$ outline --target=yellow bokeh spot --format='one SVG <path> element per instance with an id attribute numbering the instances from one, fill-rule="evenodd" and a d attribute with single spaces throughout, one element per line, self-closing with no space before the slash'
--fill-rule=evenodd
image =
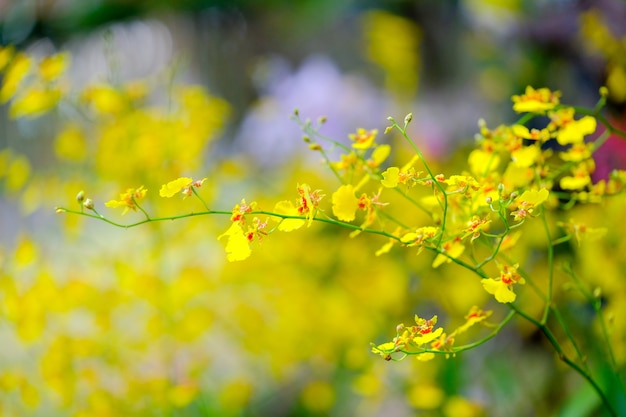
<path id="1" fill-rule="evenodd" d="M 248 404 L 252 396 L 253 391 L 252 386 L 249 381 L 242 379 L 237 379 L 226 384 L 219 393 L 219 401 L 222 407 L 227 410 L 240 410 Z"/>
<path id="2" fill-rule="evenodd" d="M 426 410 L 432 410 L 440 407 L 445 397 L 445 394 L 441 388 L 431 383 L 421 383 L 415 385 L 410 388 L 407 394 L 408 400 L 411 405 L 416 408 Z"/>
<path id="3" fill-rule="evenodd" d="M 171 387 L 168 391 L 167 396 L 169 401 L 173 406 L 181 408 L 186 406 L 194 400 L 198 393 L 198 387 L 193 384 L 181 384 Z"/>
<path id="4" fill-rule="evenodd" d="M 483 415 L 482 409 L 478 404 L 471 402 L 464 398 L 459 396 L 453 396 L 447 400 L 443 407 L 443 413 L 445 417 L 477 417 Z"/>
<path id="5" fill-rule="evenodd" d="M 26 157 L 20 155 L 11 159 L 7 167 L 6 174 L 6 186 L 8 191 L 16 191 L 21 189 L 26 183 L 29 178 L 31 170 L 31 165 Z"/>
<path id="6" fill-rule="evenodd" d="M 332 385 L 325 381 L 314 381 L 307 385 L 302 391 L 301 398 L 304 406 L 311 411 L 322 412 L 326 412 L 330 410 L 335 402 L 336 397 Z"/>
<path id="7" fill-rule="evenodd" d="M 54 149 L 57 156 L 61 159 L 76 162 L 84 160 L 87 154 L 87 147 L 86 140 L 79 126 L 74 124 L 70 124 L 61 131 L 55 139 L 54 144 Z"/>
<path id="8" fill-rule="evenodd" d="M 35 260 L 37 256 L 38 252 L 37 248 L 33 241 L 26 237 L 21 237 L 18 242 L 16 248 L 14 257 L 15 263 L 19 266 L 23 266 L 29 264 Z"/>

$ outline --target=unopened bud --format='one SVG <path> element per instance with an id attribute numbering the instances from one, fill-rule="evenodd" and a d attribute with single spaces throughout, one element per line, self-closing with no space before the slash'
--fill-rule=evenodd
<path id="1" fill-rule="evenodd" d="M 88 198 L 87 197 L 84 201 L 83 206 L 88 209 L 91 210 L 95 209 L 94 208 L 94 203 L 92 199 Z"/>
<path id="2" fill-rule="evenodd" d="M 83 190 L 82 190 L 78 192 L 76 196 L 76 199 L 79 204 L 82 204 L 84 202 L 85 198 L 85 194 Z"/>
<path id="3" fill-rule="evenodd" d="M 294 114 L 295 116 L 299 116 L 299 111 L 296 107 L 296 109 L 294 109 Z"/>
<path id="4" fill-rule="evenodd" d="M 486 203 L 488 204 L 492 204 L 493 200 L 491 197 L 486 197 Z"/>
<path id="5" fill-rule="evenodd" d="M 309 145 L 309 149 L 315 151 L 320 151 L 322 150 L 322 146 L 316 143 L 313 143 Z"/>
<path id="6" fill-rule="evenodd" d="M 327 119 L 327 117 L 325 116 L 321 116 L 318 120 L 319 123 L 322 124 L 326 123 Z"/>
<path id="7" fill-rule="evenodd" d="M 606 86 L 602 86 L 601 88 L 600 86 L 599 92 L 600 96 L 604 98 L 608 97 L 609 93 L 609 91 L 607 87 Z"/>
<path id="8" fill-rule="evenodd" d="M 510 194 L 511 199 L 514 199 L 518 197 L 518 192 L 515 191 Z"/>
<path id="9" fill-rule="evenodd" d="M 602 294 L 602 292 L 600 287 L 596 287 L 593 292 L 593 297 L 597 299 L 600 299 Z"/>
<path id="10" fill-rule="evenodd" d="M 303 136 L 303 138 L 302 138 L 305 143 L 310 143 L 311 141 L 311 139 L 307 136 Z"/>
<path id="11" fill-rule="evenodd" d="M 388 126 L 387 128 L 386 126 L 386 130 L 385 128 L 384 134 L 388 134 L 393 128 L 393 126 Z"/>
<path id="12" fill-rule="evenodd" d="M 407 124 L 411 122 L 413 117 L 412 113 L 410 113 L 406 115 L 404 119 L 405 124 Z"/>
<path id="13" fill-rule="evenodd" d="M 56 213 L 58 214 L 65 213 L 66 211 L 65 209 L 60 207 L 56 207 L 55 210 Z"/>

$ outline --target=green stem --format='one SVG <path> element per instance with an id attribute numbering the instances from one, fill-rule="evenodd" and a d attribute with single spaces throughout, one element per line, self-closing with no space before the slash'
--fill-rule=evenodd
<path id="1" fill-rule="evenodd" d="M 514 311 L 522 317 L 536 326 L 546 337 L 557 353 L 560 360 L 567 364 L 571 368 L 584 378 L 592 387 L 600 398 L 604 406 L 613 417 L 618 417 L 617 413 L 604 392 L 589 372 L 585 370 L 579 365 L 569 358 L 564 352 L 561 346 L 552 332 L 545 324 L 535 319 L 518 309 L 518 307 L 513 304 L 509 304 Z"/>

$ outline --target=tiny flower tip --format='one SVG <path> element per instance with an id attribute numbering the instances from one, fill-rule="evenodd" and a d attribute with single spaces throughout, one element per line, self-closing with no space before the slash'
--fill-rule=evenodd
<path id="1" fill-rule="evenodd" d="M 600 96 L 604 98 L 608 97 L 609 93 L 609 91 L 607 87 L 606 86 L 602 86 L 601 88 L 600 86 L 599 92 Z"/>
<path id="2" fill-rule="evenodd" d="M 602 293 L 601 288 L 597 287 L 596 287 L 593 292 L 593 297 L 597 299 L 600 299 L 602 295 Z"/>
<path id="3" fill-rule="evenodd" d="M 327 117 L 325 116 L 321 116 L 318 120 L 320 124 L 322 124 L 326 123 L 327 119 Z"/>
<path id="4" fill-rule="evenodd" d="M 499 192 L 503 192 L 505 188 L 504 184 L 500 183 L 499 183 L 497 187 L 497 188 Z"/>
<path id="5" fill-rule="evenodd" d="M 88 198 L 84 200 L 83 206 L 86 208 L 90 210 L 93 210 L 95 206 L 93 200 L 89 198 Z"/>
<path id="6" fill-rule="evenodd" d="M 311 141 L 311 139 L 307 136 L 303 136 L 303 138 L 302 138 L 305 143 L 310 143 Z"/>
<path id="7" fill-rule="evenodd" d="M 491 204 L 493 201 L 494 200 L 490 197 L 488 197 L 487 196 L 486 201 L 487 204 Z"/>
<path id="8" fill-rule="evenodd" d="M 389 116 L 387 118 L 388 121 L 392 121 L 393 122 L 394 121 L 393 117 Z"/>
<path id="9" fill-rule="evenodd" d="M 413 115 L 414 114 L 410 113 L 406 115 L 404 120 L 405 124 L 406 124 L 410 123 L 413 117 Z"/>
<path id="10" fill-rule="evenodd" d="M 510 196 L 513 200 L 514 199 L 518 197 L 518 193 L 516 192 L 512 192 Z"/>
<path id="11" fill-rule="evenodd" d="M 322 150 L 322 147 L 318 144 L 314 143 L 309 145 L 309 149 L 314 151 L 318 151 Z"/>
<path id="12" fill-rule="evenodd" d="M 299 116 L 299 109 L 295 108 L 297 109 L 294 109 L 294 114 L 295 116 Z"/>
<path id="13" fill-rule="evenodd" d="M 85 194 L 83 190 L 82 190 L 77 193 L 76 198 L 77 202 L 81 204 L 84 202 L 85 198 Z"/>
<path id="14" fill-rule="evenodd" d="M 386 126 L 386 130 L 385 128 L 384 134 L 388 134 L 393 128 L 393 126 L 388 126 L 387 128 Z"/>
<path id="15" fill-rule="evenodd" d="M 58 214 L 64 213 L 67 211 L 63 208 L 61 207 L 57 207 L 56 206 L 55 211 Z"/>

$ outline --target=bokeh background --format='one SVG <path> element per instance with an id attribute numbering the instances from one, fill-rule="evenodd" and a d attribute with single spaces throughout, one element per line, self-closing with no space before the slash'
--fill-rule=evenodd
<path id="1" fill-rule="evenodd" d="M 330 191 L 337 183 L 303 141 L 300 127 L 291 119 L 296 108 L 303 119 L 328 118 L 320 132 L 345 143 L 357 128 L 384 130 L 390 115 L 400 120 L 412 111 L 411 134 L 434 167 L 449 171 L 461 165 L 482 117 L 492 126 L 516 120 L 509 99 L 529 85 L 561 90 L 565 102 L 593 107 L 602 84 L 610 88 L 608 116 L 623 127 L 626 96 L 626 2 L 619 0 L 546 0 L 336 1 L 332 0 L 212 1 L 0 0 L 0 42 L 38 59 L 67 50 L 71 64 L 58 83 L 64 95 L 56 108 L 39 116 L 12 117 L 6 102 L 0 112 L 0 416 L 318 416 L 597 416 L 598 401 L 578 377 L 560 366 L 539 335 L 517 322 L 481 348 L 444 361 L 388 363 L 370 353 L 370 342 L 380 343 L 395 336 L 395 324 L 438 313 L 441 322 L 458 324 L 471 306 L 489 300 L 476 279 L 469 281 L 452 266 L 430 271 L 431 258 L 408 253 L 373 258 L 383 241 L 317 225 L 294 234 L 269 236 L 244 263 L 227 263 L 219 236 L 228 226 L 228 217 L 201 217 L 126 229 L 55 212 L 56 205 L 79 209 L 74 196 L 83 189 L 99 211 L 115 220 L 131 222 L 142 218 L 138 213 L 121 214 L 102 205 L 129 187 L 147 187 L 145 208 L 159 216 L 204 209 L 197 200 L 159 199 L 159 186 L 180 176 L 209 179 L 199 191 L 211 208 L 229 210 L 244 198 L 270 210 L 278 199 L 294 198 L 297 182 Z M 625 166 L 626 153 L 618 141 L 609 141 L 608 152 L 598 155 L 598 177 L 606 176 L 610 167 Z M 384 140 L 401 150 L 401 139 L 388 135 Z"/>

